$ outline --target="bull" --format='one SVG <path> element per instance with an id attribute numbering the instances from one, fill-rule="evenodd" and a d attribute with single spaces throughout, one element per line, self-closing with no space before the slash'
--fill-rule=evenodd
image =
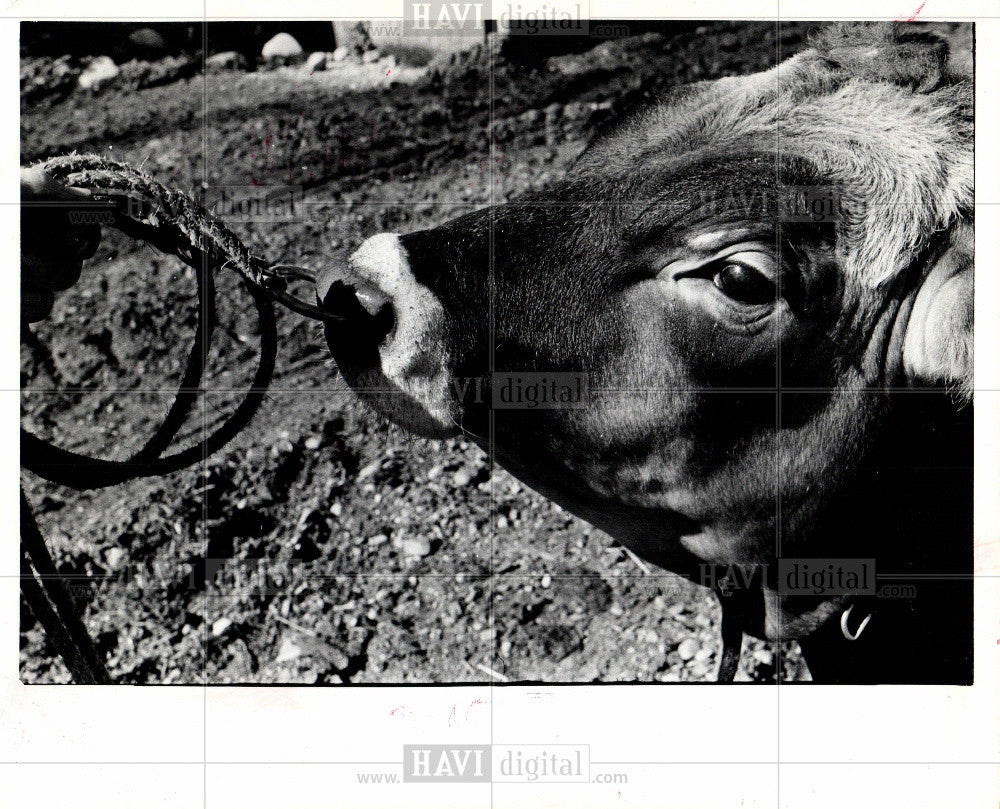
<path id="1" fill-rule="evenodd" d="M 762 73 L 689 85 L 598 137 L 563 178 L 541 190 L 416 233 L 372 235 L 343 265 L 327 269 L 316 284 L 320 303 L 344 317 L 327 325 L 328 344 L 345 379 L 376 411 L 417 434 L 440 437 L 464 433 L 519 479 L 657 565 L 716 588 L 723 605 L 723 633 L 800 643 L 815 681 L 970 683 L 972 675 L 973 81 L 941 39 L 903 26 L 855 24 L 828 27 L 806 50 Z M 810 560 L 832 575 L 841 560 L 873 560 L 878 582 L 914 582 L 910 597 L 890 600 L 850 587 L 796 588 L 783 579 L 782 560 Z M 528 378 L 545 384 L 583 378 L 587 392 L 572 407 L 492 407 L 500 382 Z M 493 393 L 482 401 L 462 395 L 468 379 L 486 380 Z"/>

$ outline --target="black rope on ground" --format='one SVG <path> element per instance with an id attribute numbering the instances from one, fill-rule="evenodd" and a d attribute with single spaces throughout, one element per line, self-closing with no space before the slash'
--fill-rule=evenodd
<path id="1" fill-rule="evenodd" d="M 265 261 L 251 253 L 225 225 L 212 219 L 186 195 L 166 187 L 129 166 L 92 155 L 72 155 L 47 161 L 42 168 L 68 184 L 86 187 L 108 199 L 114 207 L 114 227 L 181 259 L 195 270 L 198 283 L 199 322 L 179 390 L 164 419 L 147 443 L 125 462 L 94 458 L 53 446 L 21 428 L 21 465 L 49 481 L 79 489 L 95 489 L 118 484 L 138 477 L 161 476 L 198 463 L 227 444 L 247 425 L 262 403 L 275 368 L 277 349 L 277 324 L 271 301 L 276 299 L 301 314 L 326 319 L 330 315 L 285 293 L 283 276 L 304 277 L 298 267 L 271 274 Z M 162 457 L 205 388 L 200 387 L 215 322 L 215 289 L 212 268 L 229 267 L 242 275 L 258 314 L 261 354 L 251 387 L 228 420 L 192 447 Z M 25 600 L 78 683 L 108 683 L 113 682 L 84 625 L 72 596 L 49 554 L 23 490 L 21 494 L 22 574 L 21 588 Z"/>
<path id="2" fill-rule="evenodd" d="M 301 303 L 282 291 L 261 285 L 272 276 L 282 284 L 284 277 L 303 277 L 301 269 L 278 265 L 281 271 L 272 273 L 264 261 L 250 252 L 224 224 L 213 219 L 186 195 L 165 186 L 128 165 L 92 155 L 73 155 L 46 160 L 42 168 L 65 182 L 87 188 L 110 199 L 113 205 L 114 227 L 133 238 L 149 242 L 162 251 L 179 258 L 195 270 L 198 285 L 199 319 L 186 369 L 174 401 L 159 428 L 140 450 L 124 461 L 98 459 L 56 447 L 21 428 L 21 465 L 47 480 L 79 489 L 97 489 L 136 478 L 164 475 L 198 462 L 222 447 L 245 427 L 261 404 L 274 370 L 277 350 L 277 325 L 271 302 L 275 298 L 304 315 L 311 314 L 296 305 Z M 249 393 L 226 422 L 198 444 L 170 456 L 162 457 L 203 390 L 199 388 L 215 323 L 214 267 L 228 267 L 242 275 L 257 310 L 260 332 L 261 357 Z"/>
<path id="3" fill-rule="evenodd" d="M 23 467 L 52 482 L 82 490 L 102 488 L 140 477 L 162 476 L 192 465 L 222 448 L 247 425 L 261 405 L 275 367 L 277 348 L 277 325 L 267 292 L 248 286 L 258 312 L 261 342 L 261 355 L 251 386 L 243 400 L 226 421 L 211 434 L 195 445 L 167 457 L 151 457 L 149 446 L 155 442 L 164 446 L 174 437 L 165 428 L 176 432 L 182 424 L 184 415 L 202 389 L 180 388 L 177 399 L 183 402 L 178 406 L 176 400 L 163 424 L 151 441 L 137 453 L 124 462 L 95 458 L 54 446 L 21 428 L 21 462 Z M 186 378 L 197 372 L 199 378 L 204 362 L 200 351 L 191 351 Z"/>
<path id="4" fill-rule="evenodd" d="M 76 603 L 48 551 L 26 497 L 22 489 L 20 509 L 22 552 L 21 561 L 21 589 L 26 602 L 65 662 L 76 682 L 83 684 L 110 684 L 112 680 L 80 616 Z"/>

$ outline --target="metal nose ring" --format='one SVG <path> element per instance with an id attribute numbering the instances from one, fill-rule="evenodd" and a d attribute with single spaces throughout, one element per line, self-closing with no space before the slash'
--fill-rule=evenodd
<path id="1" fill-rule="evenodd" d="M 840 621 L 840 625 L 842 633 L 847 640 L 854 641 L 858 640 L 872 618 L 872 614 L 868 614 L 861 623 L 856 632 L 852 633 L 849 628 L 848 623 L 853 606 L 853 604 L 842 613 Z"/>

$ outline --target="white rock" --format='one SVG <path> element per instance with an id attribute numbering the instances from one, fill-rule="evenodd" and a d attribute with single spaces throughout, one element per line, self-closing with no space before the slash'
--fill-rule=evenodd
<path id="1" fill-rule="evenodd" d="M 310 72 L 325 70 L 327 66 L 328 54 L 324 52 L 313 52 L 306 60 L 305 65 L 305 69 Z"/>
<path id="2" fill-rule="evenodd" d="M 118 67 L 109 56 L 100 56 L 93 59 L 81 73 L 78 79 L 79 86 L 84 89 L 97 90 L 103 85 L 117 77 L 120 71 Z"/>
<path id="3" fill-rule="evenodd" d="M 376 49 L 365 51 L 362 55 L 362 63 L 374 63 L 379 61 L 382 57 L 381 52 Z"/>
<path id="4" fill-rule="evenodd" d="M 279 663 L 286 662 L 299 658 L 304 651 L 290 639 L 284 638 L 279 648 L 278 654 L 275 662 Z"/>
<path id="5" fill-rule="evenodd" d="M 362 467 L 355 476 L 354 480 L 355 484 L 363 481 L 374 474 L 382 465 L 382 460 L 376 460 Z"/>
<path id="6" fill-rule="evenodd" d="M 404 556 L 412 558 L 421 558 L 427 556 L 430 552 L 430 542 L 424 537 L 406 537 L 399 544 Z"/>
<path id="7" fill-rule="evenodd" d="M 162 51 L 166 46 L 163 37 L 153 29 L 148 27 L 144 27 L 138 29 L 130 34 L 128 38 L 129 42 L 136 46 L 153 51 Z"/>
<path id="8" fill-rule="evenodd" d="M 215 621 L 212 625 L 212 632 L 213 636 L 218 637 L 222 635 L 232 626 L 233 622 L 230 618 L 224 617 Z"/>
<path id="9" fill-rule="evenodd" d="M 695 660 L 690 668 L 691 677 L 701 678 L 707 676 L 709 673 L 709 667 L 705 661 L 699 661 Z"/>
<path id="10" fill-rule="evenodd" d="M 699 645 L 698 641 L 692 638 L 688 638 L 681 642 L 677 649 L 677 651 L 682 660 L 691 660 L 695 656 L 699 649 Z"/>
<path id="11" fill-rule="evenodd" d="M 303 50 L 297 41 L 289 33 L 282 32 L 277 34 L 265 43 L 262 49 L 261 54 L 265 60 L 274 59 L 285 59 L 297 57 L 302 55 Z"/>
<path id="12" fill-rule="evenodd" d="M 118 570 L 127 558 L 127 554 L 125 550 L 119 547 L 111 547 L 105 552 L 105 556 L 108 566 L 113 570 Z"/>
<path id="13" fill-rule="evenodd" d="M 215 71 L 246 69 L 246 61 L 240 52 L 233 51 L 226 51 L 210 55 L 205 62 L 206 70 L 210 72 Z"/>
<path id="14" fill-rule="evenodd" d="M 347 60 L 349 58 L 351 51 L 349 47 L 345 46 L 340 46 L 335 49 L 332 54 L 332 61 L 338 62 Z"/>

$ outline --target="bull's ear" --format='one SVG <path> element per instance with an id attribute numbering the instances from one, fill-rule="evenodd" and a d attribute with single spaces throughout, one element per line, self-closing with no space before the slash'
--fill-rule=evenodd
<path id="1" fill-rule="evenodd" d="M 903 369 L 911 383 L 919 385 L 946 385 L 965 401 L 971 396 L 973 383 L 974 269 L 973 247 L 974 227 L 970 222 L 954 226 L 949 246 L 924 277 L 916 296 L 906 329 L 903 347 Z"/>
<path id="2" fill-rule="evenodd" d="M 903 85 L 924 92 L 936 89 L 945 80 L 949 49 L 948 44 L 932 34 L 912 31 L 905 26 L 888 23 L 843 23 L 830 26 L 813 38 L 814 48 L 831 66 L 846 73 L 852 78 Z"/>

